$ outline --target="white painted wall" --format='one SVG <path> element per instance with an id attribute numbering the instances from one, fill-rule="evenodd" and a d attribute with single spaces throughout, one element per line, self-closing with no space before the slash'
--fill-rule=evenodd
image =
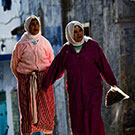
<path id="1" fill-rule="evenodd" d="M 2 57 L 2 54 L 11 54 L 15 44 L 16 44 L 17 38 L 16 40 L 16 36 L 12 36 L 11 31 L 18 26 L 20 26 L 20 19 L 19 15 L 20 9 L 20 0 L 12 0 L 11 10 L 7 10 L 5 11 L 3 10 L 2 1 L 0 0 L 0 33 L 1 31 L 0 38 L 0 57 Z M 14 135 L 13 126 L 13 117 L 12 112 L 11 95 L 11 91 L 15 88 L 17 84 L 15 79 L 12 73 L 11 74 L 10 65 L 10 61 L 0 61 L 1 73 L 4 79 L 0 80 L 0 89 L 2 89 L 6 91 L 6 95 L 7 113 L 7 123 L 9 126 L 8 135 Z M 1 46 L 2 42 L 6 46 L 2 52 L 1 47 Z"/>
<path id="2" fill-rule="evenodd" d="M 7 10 L 5 11 L 3 10 L 2 1 L 0 0 L 0 33 L 1 31 L 0 38 L 0 54 L 10 54 L 12 51 L 16 42 L 16 36 L 12 36 L 11 31 L 16 27 L 20 25 L 20 19 L 19 15 L 20 7 L 20 1 L 18 0 L 12 0 L 11 10 Z M 4 41 L 4 45 L 6 45 L 6 48 L 5 46 L 4 51 L 1 51 L 1 48 L 2 40 Z"/>
<path id="3" fill-rule="evenodd" d="M 17 83 L 15 78 L 12 73 L 10 69 L 10 61 L 0 61 L 0 76 L 1 74 L 0 83 L 0 90 L 2 90 L 3 89 L 6 93 L 6 97 L 7 113 L 7 123 L 9 126 L 8 135 L 14 135 L 14 133 L 13 128 L 14 130 L 13 123 L 13 119 L 12 108 L 11 95 L 11 91 L 15 89 L 17 89 Z"/>

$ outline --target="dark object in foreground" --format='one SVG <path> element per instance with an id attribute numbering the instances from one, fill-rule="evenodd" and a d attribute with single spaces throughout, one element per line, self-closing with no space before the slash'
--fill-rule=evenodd
<path id="1" fill-rule="evenodd" d="M 119 102 L 126 96 L 124 96 L 120 93 L 119 92 L 114 90 L 115 91 L 111 90 L 113 91 L 109 91 L 106 98 L 107 102 L 106 102 L 105 106 L 109 106 Z"/>
<path id="2" fill-rule="evenodd" d="M 107 92 L 106 97 L 105 106 L 107 106 L 105 107 L 110 106 L 119 102 L 125 99 L 129 98 L 130 97 L 118 88 L 116 87 L 111 87 L 111 89 Z"/>

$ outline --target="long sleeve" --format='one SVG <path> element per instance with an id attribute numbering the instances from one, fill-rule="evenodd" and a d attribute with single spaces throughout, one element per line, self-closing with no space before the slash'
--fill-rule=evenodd
<path id="1" fill-rule="evenodd" d="M 10 64 L 11 68 L 11 69 L 16 78 L 18 78 L 17 71 L 17 67 L 19 59 L 18 58 L 18 48 L 16 47 L 13 51 L 11 59 L 11 66 Z"/>
<path id="2" fill-rule="evenodd" d="M 54 59 L 54 52 L 52 46 L 51 48 L 51 43 L 50 45 L 49 52 L 50 50 L 49 55 L 49 59 L 51 64 Z"/>
<path id="3" fill-rule="evenodd" d="M 62 77 L 63 74 L 65 70 L 64 61 L 64 57 L 63 59 L 64 55 L 63 57 L 61 52 L 57 54 L 57 55 L 50 66 L 47 74 L 44 78 L 43 81 L 42 85 L 42 89 L 45 90 L 58 79 L 61 77 Z"/>
<path id="4" fill-rule="evenodd" d="M 54 58 L 54 54 L 51 45 L 48 40 L 41 36 L 37 44 L 35 45 L 34 46 L 32 42 L 24 42 L 19 41 L 16 45 L 15 49 L 14 49 L 11 61 L 11 67 L 12 71 L 17 78 L 17 72 L 24 74 L 28 74 L 32 72 L 33 71 L 43 71 L 50 66 Z"/>
<path id="5" fill-rule="evenodd" d="M 103 52 L 101 48 L 99 46 L 98 51 L 98 60 L 97 64 L 101 74 L 103 78 L 109 85 L 114 86 L 112 85 L 117 85 L 117 82 L 111 68 Z"/>

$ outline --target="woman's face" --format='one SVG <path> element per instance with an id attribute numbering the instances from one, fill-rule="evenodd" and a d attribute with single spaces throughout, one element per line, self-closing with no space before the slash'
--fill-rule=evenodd
<path id="1" fill-rule="evenodd" d="M 83 31 L 81 27 L 77 26 L 75 26 L 74 29 L 74 39 L 76 42 L 80 42 L 83 38 L 84 34 L 83 36 Z"/>
<path id="2" fill-rule="evenodd" d="M 29 27 L 29 32 L 33 35 L 34 35 L 38 34 L 40 30 L 40 26 L 38 20 L 37 19 L 33 19 L 30 24 Z"/>

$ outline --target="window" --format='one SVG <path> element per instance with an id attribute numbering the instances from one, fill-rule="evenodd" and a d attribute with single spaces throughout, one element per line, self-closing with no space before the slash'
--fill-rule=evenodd
<path id="1" fill-rule="evenodd" d="M 84 35 L 89 36 L 90 36 L 90 24 L 91 23 L 87 22 L 82 24 L 84 28 Z"/>

